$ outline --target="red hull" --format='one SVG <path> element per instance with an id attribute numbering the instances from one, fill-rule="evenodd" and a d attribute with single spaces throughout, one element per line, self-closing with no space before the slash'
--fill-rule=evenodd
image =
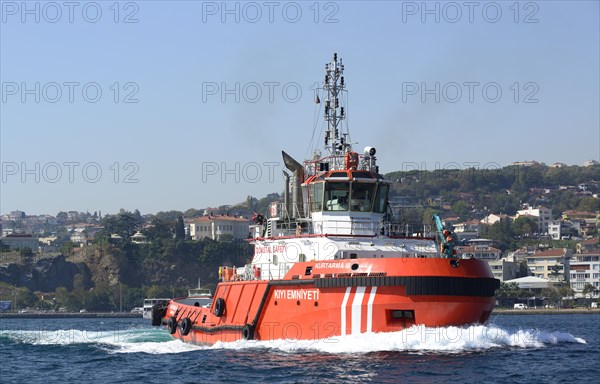
<path id="1" fill-rule="evenodd" d="M 317 339 L 369 332 L 395 332 L 419 323 L 429 327 L 484 323 L 491 314 L 494 303 L 493 294 L 499 283 L 492 275 L 486 262 L 474 259 L 460 260 L 459 267 L 453 267 L 448 258 L 399 258 L 393 259 L 361 259 L 298 263 L 291 268 L 284 279 L 270 281 L 260 280 L 219 283 L 210 309 L 194 306 L 192 299 L 175 299 L 170 302 L 162 320 L 174 337 L 195 344 L 213 344 L 219 341 L 229 342 L 244 339 L 268 340 L 281 339 Z"/>

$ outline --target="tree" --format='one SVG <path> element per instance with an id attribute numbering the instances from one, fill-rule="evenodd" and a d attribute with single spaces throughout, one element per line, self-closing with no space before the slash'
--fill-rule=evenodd
<path id="1" fill-rule="evenodd" d="M 156 217 L 152 219 L 150 226 L 144 229 L 143 232 L 150 240 L 163 239 L 171 239 L 175 232 L 175 223 Z"/>
<path id="2" fill-rule="evenodd" d="M 203 210 L 199 210 L 194 208 L 189 208 L 184 212 L 184 216 L 188 218 L 192 218 L 202 216 L 203 212 Z"/>
<path id="3" fill-rule="evenodd" d="M 589 294 L 589 299 L 592 299 L 596 289 L 592 284 L 588 283 L 586 283 L 584 287 L 582 292 L 584 296 Z"/>
<path id="4" fill-rule="evenodd" d="M 569 297 L 574 297 L 575 292 L 569 285 L 565 285 L 558 288 L 558 291 L 562 301 L 563 298 L 565 298 L 569 301 L 570 301 Z"/>
<path id="5" fill-rule="evenodd" d="M 594 212 L 599 211 L 600 209 L 600 200 L 593 197 L 583 197 L 580 201 L 578 205 L 577 209 L 581 211 Z"/>
<path id="6" fill-rule="evenodd" d="M 512 229 L 515 234 L 520 236 L 524 236 L 531 237 L 534 232 L 538 232 L 538 225 L 534 220 L 529 217 L 521 216 L 516 219 L 512 224 Z"/>
<path id="7" fill-rule="evenodd" d="M 185 232 L 184 221 L 182 216 L 178 216 L 175 231 L 175 235 L 176 239 L 180 239 L 181 240 L 185 239 Z"/>
<path id="8" fill-rule="evenodd" d="M 81 309 L 82 305 L 81 301 L 77 299 L 76 295 L 74 293 L 70 292 L 64 287 L 60 287 L 55 290 L 56 305 L 56 309 L 65 308 L 69 311 L 73 311 Z"/>
<path id="9" fill-rule="evenodd" d="M 560 294 L 558 290 L 554 288 L 545 288 L 547 289 L 543 289 L 541 293 L 543 297 L 545 297 L 548 303 L 549 304 L 553 306 L 558 306 L 561 300 L 561 298 Z"/>
<path id="10" fill-rule="evenodd" d="M 255 207 L 255 203 L 256 199 L 255 199 L 250 195 L 248 195 L 246 199 L 246 208 L 251 211 L 254 211 Z"/>
<path id="11" fill-rule="evenodd" d="M 469 213 L 470 209 L 470 207 L 468 203 L 463 200 L 458 201 L 452 205 L 452 210 L 458 215 L 462 218 Z"/>
<path id="12" fill-rule="evenodd" d="M 115 306 L 113 300 L 113 296 L 107 284 L 100 284 L 93 288 L 84 295 L 84 303 L 85 309 L 93 311 L 109 311 L 115 309 Z"/>
<path id="13" fill-rule="evenodd" d="M 506 219 L 502 219 L 490 226 L 483 226 L 481 236 L 487 238 L 494 240 L 498 244 L 500 249 L 504 251 L 505 250 L 513 247 L 514 243 L 514 235 L 510 221 L 511 220 Z"/>
<path id="14" fill-rule="evenodd" d="M 500 287 L 496 292 L 495 296 L 498 298 L 507 298 L 518 299 L 516 298 L 524 297 L 528 295 L 527 291 L 520 288 L 517 283 L 513 282 L 509 283 L 501 282 Z"/>

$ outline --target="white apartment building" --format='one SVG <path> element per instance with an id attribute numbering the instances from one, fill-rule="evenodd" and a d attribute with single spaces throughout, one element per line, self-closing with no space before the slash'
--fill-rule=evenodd
<path id="1" fill-rule="evenodd" d="M 526 205 L 523 210 L 518 210 L 517 213 L 516 218 L 523 216 L 530 217 L 536 220 L 539 228 L 539 232 L 543 234 L 548 233 L 548 226 L 552 219 L 552 210 L 548 208 L 541 206 L 534 208 L 528 205 Z"/>
<path id="2" fill-rule="evenodd" d="M 200 240 L 206 237 L 216 240 L 222 240 L 224 235 L 228 235 L 235 239 L 244 239 L 248 238 L 250 221 L 240 217 L 222 216 L 215 216 L 209 215 L 194 219 L 193 219 L 188 222 L 188 233 L 193 240 Z"/>
<path id="3" fill-rule="evenodd" d="M 570 287 L 578 293 L 582 293 L 583 289 L 587 283 L 600 290 L 600 249 L 592 252 L 579 254 L 574 254 L 570 264 Z"/>
<path id="4" fill-rule="evenodd" d="M 570 260 L 572 256 L 572 252 L 566 248 L 555 248 L 542 251 L 539 251 L 527 256 L 527 264 L 533 276 L 549 280 L 553 282 L 569 281 L 570 276 L 569 267 Z"/>

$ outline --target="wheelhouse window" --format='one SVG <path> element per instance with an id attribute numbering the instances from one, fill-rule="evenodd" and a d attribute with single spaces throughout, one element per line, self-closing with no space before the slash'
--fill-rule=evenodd
<path id="1" fill-rule="evenodd" d="M 349 182 L 327 182 L 325 185 L 325 193 L 323 211 L 347 211 L 349 207 Z"/>
<path id="2" fill-rule="evenodd" d="M 377 191 L 375 199 L 374 207 L 373 208 L 373 212 L 378 213 L 385 213 L 387 206 L 388 197 L 389 189 L 389 184 L 378 183 Z"/>
<path id="3" fill-rule="evenodd" d="M 323 189 L 324 183 L 320 182 L 316 183 L 310 185 L 310 208 L 311 212 L 317 212 L 322 210 L 323 196 Z"/>
<path id="4" fill-rule="evenodd" d="M 373 198 L 375 194 L 375 183 L 361 183 L 353 182 L 351 187 L 350 204 L 350 210 L 353 211 L 367 212 L 371 211 L 372 206 Z"/>

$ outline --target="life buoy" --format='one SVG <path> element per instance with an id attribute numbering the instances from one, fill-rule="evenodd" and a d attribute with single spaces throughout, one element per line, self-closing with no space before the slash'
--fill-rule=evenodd
<path id="1" fill-rule="evenodd" d="M 222 298 L 217 298 L 215 302 L 214 311 L 212 312 L 216 315 L 214 316 L 220 317 L 222 316 L 225 310 L 225 300 Z"/>
<path id="2" fill-rule="evenodd" d="M 177 326 L 177 321 L 175 317 L 173 316 L 168 319 L 167 326 L 170 334 L 174 334 L 176 332 Z"/>
<path id="3" fill-rule="evenodd" d="M 188 335 L 192 327 L 192 322 L 190 318 L 186 317 L 184 318 L 183 318 L 179 326 L 181 335 L 185 336 Z"/>
<path id="4" fill-rule="evenodd" d="M 253 327 L 249 324 L 247 324 L 243 326 L 242 331 L 242 338 L 245 340 L 253 340 L 254 336 L 254 331 Z"/>
<path id="5" fill-rule="evenodd" d="M 162 319 L 165 315 L 167 310 L 167 306 L 165 301 L 164 301 L 156 303 L 152 307 L 151 313 L 152 319 L 152 323 L 151 321 L 152 326 L 160 326 L 162 323 Z"/>

